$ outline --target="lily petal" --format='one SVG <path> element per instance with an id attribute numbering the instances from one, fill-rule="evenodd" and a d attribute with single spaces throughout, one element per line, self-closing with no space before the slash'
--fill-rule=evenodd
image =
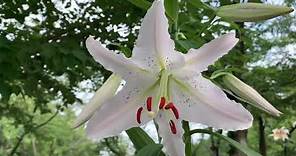
<path id="1" fill-rule="evenodd" d="M 136 126 L 140 126 L 137 121 L 137 110 L 145 103 L 146 97 L 145 95 L 147 90 L 147 86 L 142 85 L 139 83 L 130 83 L 132 84 L 127 83 L 122 90 L 117 93 L 112 99 L 110 99 L 103 104 L 100 109 L 97 110 L 95 114 L 91 118 L 87 124 L 86 130 L 88 137 L 95 139 L 99 139 L 116 135 L 125 130 Z M 145 113 L 141 117 L 141 124 L 147 123 L 150 119 Z M 156 90 L 150 89 L 148 94 L 152 94 Z"/>
<path id="2" fill-rule="evenodd" d="M 134 49 L 133 50 L 132 60 L 138 64 L 143 66 L 147 69 L 151 69 L 157 72 L 166 67 L 171 68 L 178 66 L 174 64 L 183 63 L 184 65 L 184 59 L 181 54 L 174 51 L 174 42 L 170 38 L 168 31 L 168 21 L 165 15 L 165 11 L 164 4 L 163 0 L 155 0 L 145 16 L 141 25 L 138 38 Z"/>
<path id="3" fill-rule="evenodd" d="M 78 127 L 88 120 L 95 112 L 99 107 L 100 109 L 101 104 L 105 102 L 109 99 L 113 97 L 119 86 L 122 80 L 120 77 L 114 74 L 113 73 L 107 80 L 96 92 L 93 97 L 90 101 L 84 108 L 75 121 L 73 125 L 74 129 Z"/>
<path id="4" fill-rule="evenodd" d="M 173 100 L 177 106 L 180 110 L 180 118 L 190 121 L 207 125 L 215 128 L 227 130 L 237 130 L 246 129 L 252 126 L 253 117 L 242 105 L 232 100 L 228 99 L 226 95 L 220 88 L 215 85 L 210 81 L 204 78 L 198 73 L 184 74 L 184 73 L 174 80 L 171 86 L 171 89 L 173 93 Z"/>
<path id="5" fill-rule="evenodd" d="M 164 116 L 163 115 L 165 114 L 159 114 L 157 118 L 156 119 L 157 124 L 158 122 L 159 130 L 159 134 L 162 138 L 162 142 L 166 150 L 166 153 L 170 156 L 184 156 L 185 154 L 185 145 L 182 138 L 184 132 L 181 126 L 181 121 L 179 120 L 173 120 L 176 127 L 176 132 L 178 133 L 174 134 L 172 133 L 169 124 L 169 120 Z"/>
<path id="6" fill-rule="evenodd" d="M 235 33 L 228 33 L 216 39 L 215 39 L 199 48 L 200 49 L 190 49 L 188 53 L 184 55 L 186 64 L 186 68 L 187 68 L 193 71 L 201 72 L 207 70 L 208 66 L 215 63 L 219 58 L 228 53 L 228 51 L 232 49 L 236 44 L 239 40 L 240 39 L 235 38 Z"/>
<path id="7" fill-rule="evenodd" d="M 122 76 L 123 79 L 127 81 L 129 78 L 134 77 L 146 79 L 149 77 L 151 78 L 151 74 L 134 63 L 129 59 L 125 58 L 122 54 L 118 54 L 103 47 L 101 43 L 90 36 L 90 37 L 87 38 L 86 42 L 86 46 L 88 50 L 95 60 L 99 63 L 103 65 L 105 69 L 109 70 L 121 76 Z"/>

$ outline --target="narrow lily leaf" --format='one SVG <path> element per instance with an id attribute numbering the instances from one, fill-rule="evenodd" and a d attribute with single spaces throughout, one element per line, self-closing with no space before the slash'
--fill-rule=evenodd
<path id="1" fill-rule="evenodd" d="M 159 144 L 152 144 L 145 146 L 145 147 L 138 151 L 139 152 L 135 155 L 138 156 L 158 156 L 160 155 L 162 151 L 163 145 Z"/>
<path id="2" fill-rule="evenodd" d="M 101 105 L 103 103 L 110 98 L 113 97 L 119 86 L 122 80 L 120 77 L 114 74 L 107 79 L 107 80 L 99 89 L 95 94 L 93 98 L 90 101 L 84 108 L 77 118 L 73 124 L 73 127 L 76 128 L 78 127 L 87 121 L 95 112 Z"/>
<path id="3" fill-rule="evenodd" d="M 126 131 L 126 132 L 128 135 L 130 139 L 133 143 L 137 151 L 138 150 L 139 150 L 150 144 L 155 144 L 155 143 L 151 137 L 142 129 L 138 127 L 133 127 L 135 128 L 131 128 L 127 130 Z"/>
<path id="4" fill-rule="evenodd" d="M 178 0 L 165 0 L 164 2 L 167 15 L 174 21 L 177 20 L 179 8 Z"/>
<path id="5" fill-rule="evenodd" d="M 187 52 L 189 49 L 194 48 L 198 48 L 197 44 L 188 40 L 177 40 L 175 41 L 177 45 L 181 46 L 182 49 Z"/>
<path id="6" fill-rule="evenodd" d="M 229 73 L 225 73 L 222 78 L 224 83 L 228 89 L 229 89 L 236 94 L 245 100 L 253 106 L 254 106 L 270 114 L 276 116 L 280 116 L 278 115 L 283 114 L 275 108 L 265 99 L 254 89 L 250 86 L 246 84 L 237 78 L 233 75 Z"/>
<path id="7" fill-rule="evenodd" d="M 217 11 L 217 16 L 219 16 L 227 19 L 230 20 L 238 22 L 252 22 L 270 19 L 279 16 L 287 14 L 293 11 L 293 9 L 288 7 L 283 6 L 279 6 L 267 4 L 257 3 L 241 3 L 237 4 L 227 5 L 220 7 Z"/>
<path id="8" fill-rule="evenodd" d="M 113 45 L 119 48 L 119 51 L 123 53 L 125 56 L 125 57 L 130 58 L 132 54 L 132 50 L 131 52 L 130 48 L 124 46 L 118 43 L 111 43 L 111 45 Z"/>
<path id="9" fill-rule="evenodd" d="M 194 7 L 198 8 L 202 8 L 206 9 L 214 11 L 213 10 L 215 9 L 213 8 L 200 0 L 189 0 L 189 3 L 193 5 Z"/>
<path id="10" fill-rule="evenodd" d="M 196 129 L 189 132 L 191 133 L 188 135 L 191 135 L 195 133 L 204 133 L 213 135 L 221 139 L 222 139 L 227 142 L 231 145 L 235 147 L 248 156 L 261 156 L 261 154 L 260 154 L 246 146 L 239 143 L 234 140 L 223 135 L 206 129 Z"/>
<path id="11" fill-rule="evenodd" d="M 129 2 L 142 9 L 147 10 L 150 8 L 151 4 L 151 3 L 145 0 L 128 0 Z"/>

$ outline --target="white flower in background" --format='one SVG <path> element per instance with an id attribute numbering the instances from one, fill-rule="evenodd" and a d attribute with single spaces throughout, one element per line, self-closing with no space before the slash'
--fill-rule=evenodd
<path id="1" fill-rule="evenodd" d="M 93 37 L 89 37 L 86 42 L 87 48 L 96 61 L 103 65 L 105 68 L 120 76 L 126 83 L 122 89 L 114 97 L 106 99 L 91 117 L 86 128 L 87 134 L 90 138 L 99 139 L 116 135 L 129 128 L 142 125 L 151 120 L 155 120 L 159 126 L 159 133 L 162 139 L 167 152 L 170 156 L 181 156 L 185 154 L 183 139 L 182 141 L 183 130 L 181 126 L 181 121 L 185 120 L 204 124 L 216 128 L 227 130 L 235 130 L 246 129 L 252 126 L 253 116 L 241 105 L 227 98 L 223 91 L 209 80 L 205 79 L 200 72 L 207 70 L 207 66 L 212 64 L 234 47 L 238 40 L 233 33 L 226 34 L 206 44 L 199 49 L 192 49 L 185 55 L 179 52 L 175 51 L 174 43 L 170 38 L 168 31 L 168 22 L 165 14 L 164 5 L 162 0 L 155 0 L 145 16 L 141 26 L 138 39 L 131 58 L 126 58 L 122 54 L 118 54 L 103 47 L 100 42 L 96 41 Z M 96 99 L 101 103 L 100 99 Z"/>
<path id="2" fill-rule="evenodd" d="M 280 140 L 284 141 L 290 137 L 288 137 L 289 133 L 289 130 L 284 127 L 283 127 L 279 129 L 277 128 L 271 131 L 273 132 L 273 133 L 269 135 L 273 137 L 273 139 L 277 141 L 277 140 L 282 139 Z"/>
<path id="3" fill-rule="evenodd" d="M 295 126 L 296 128 L 296 121 L 295 122 L 294 121 L 292 125 L 294 129 Z"/>

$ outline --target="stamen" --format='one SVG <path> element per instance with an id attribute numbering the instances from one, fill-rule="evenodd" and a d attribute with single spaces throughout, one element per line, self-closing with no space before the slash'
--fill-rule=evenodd
<path id="1" fill-rule="evenodd" d="M 165 101 L 166 103 L 165 97 L 161 97 L 159 105 L 159 109 L 163 109 L 164 105 L 165 107 Z"/>
<path id="2" fill-rule="evenodd" d="M 177 131 L 175 123 L 171 120 L 169 122 L 170 128 L 172 133 L 175 134 L 177 133 Z"/>
<path id="3" fill-rule="evenodd" d="M 137 117 L 137 121 L 140 125 L 141 123 L 141 114 L 143 110 L 143 107 L 141 107 L 137 110 L 136 119 Z"/>
<path id="4" fill-rule="evenodd" d="M 148 111 L 151 111 L 152 109 L 152 97 L 148 97 L 146 101 L 146 106 Z"/>
<path id="5" fill-rule="evenodd" d="M 165 108 L 166 110 L 171 109 L 176 119 L 179 119 L 179 113 L 177 109 L 173 103 L 170 103 L 166 105 Z"/>

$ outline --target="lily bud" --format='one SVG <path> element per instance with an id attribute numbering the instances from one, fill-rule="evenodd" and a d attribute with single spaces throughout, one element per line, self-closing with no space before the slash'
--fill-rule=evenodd
<path id="1" fill-rule="evenodd" d="M 96 92 L 93 97 L 90 101 L 84 108 L 75 121 L 73 125 L 73 128 L 77 128 L 78 127 L 84 123 L 92 117 L 95 112 L 95 111 L 99 109 L 102 103 L 103 103 L 114 96 L 122 80 L 120 77 L 114 74 L 107 79 L 107 80 Z"/>
<path id="2" fill-rule="evenodd" d="M 237 95 L 239 96 L 248 102 L 252 105 L 258 108 L 267 112 L 272 115 L 277 116 L 278 116 L 282 113 L 275 108 L 254 89 L 237 78 L 233 75 L 228 73 L 228 74 L 223 75 L 223 81 L 227 88 L 229 89 Z"/>
<path id="3" fill-rule="evenodd" d="M 217 12 L 217 16 L 221 17 L 237 22 L 252 22 L 270 19 L 279 16 L 287 14 L 294 11 L 293 10 L 293 9 L 289 7 L 272 5 L 268 4 L 256 3 L 239 3 L 241 4 L 226 5 L 219 8 L 218 8 Z"/>

